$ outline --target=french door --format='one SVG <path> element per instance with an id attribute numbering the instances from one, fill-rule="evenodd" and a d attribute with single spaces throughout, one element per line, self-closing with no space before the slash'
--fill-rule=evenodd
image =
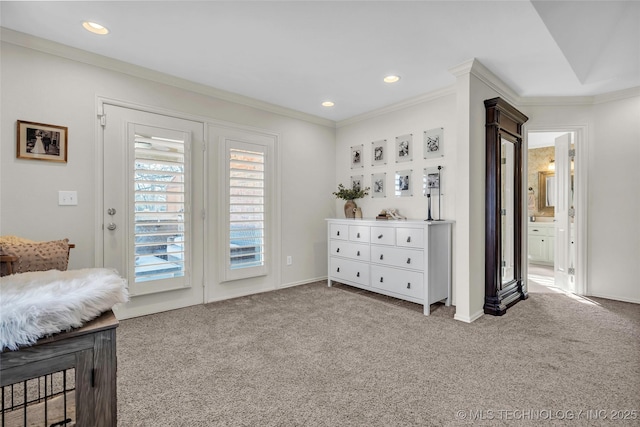
<path id="1" fill-rule="evenodd" d="M 202 151 L 204 144 L 204 123 L 112 105 L 105 104 L 103 110 L 103 198 L 103 266 L 115 269 L 127 279 L 131 301 L 117 310 L 118 318 L 132 317 L 203 303 L 203 248 L 204 242 L 203 197 L 204 166 Z"/>

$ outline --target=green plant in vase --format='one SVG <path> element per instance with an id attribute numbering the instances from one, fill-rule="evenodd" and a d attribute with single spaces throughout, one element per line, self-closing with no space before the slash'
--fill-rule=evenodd
<path id="1" fill-rule="evenodd" d="M 345 216 L 347 218 L 354 218 L 357 206 L 354 200 L 362 198 L 369 194 L 370 187 L 363 188 L 359 187 L 346 188 L 341 182 L 338 186 L 338 191 L 332 193 L 336 198 L 341 199 L 346 201 L 344 208 Z"/>

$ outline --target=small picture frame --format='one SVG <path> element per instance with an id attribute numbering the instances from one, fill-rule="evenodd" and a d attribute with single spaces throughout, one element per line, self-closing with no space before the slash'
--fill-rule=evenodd
<path id="1" fill-rule="evenodd" d="M 372 142 L 372 166 L 375 166 L 387 164 L 387 139 L 375 141 Z"/>
<path id="2" fill-rule="evenodd" d="M 407 162 L 413 160 L 413 151 L 412 134 L 408 134 L 396 137 L 396 163 L 403 162 Z"/>
<path id="3" fill-rule="evenodd" d="M 386 197 L 386 173 L 382 172 L 383 173 L 378 173 L 372 174 L 372 198 L 382 198 Z"/>
<path id="4" fill-rule="evenodd" d="M 429 194 L 434 195 L 441 193 L 441 184 L 442 175 L 441 171 L 442 167 L 435 167 L 425 168 L 423 172 L 423 195 L 426 196 Z"/>
<path id="5" fill-rule="evenodd" d="M 40 160 L 66 163 L 68 158 L 68 127 L 17 120 L 17 158 L 22 159 Z"/>
<path id="6" fill-rule="evenodd" d="M 411 179 L 412 171 L 411 169 L 406 170 L 396 171 L 395 176 L 395 195 L 398 197 L 408 197 L 413 195 L 413 187 Z"/>
<path id="7" fill-rule="evenodd" d="M 362 168 L 364 167 L 363 156 L 363 144 L 359 144 L 361 145 L 352 146 L 351 149 L 351 169 Z"/>
<path id="8" fill-rule="evenodd" d="M 354 175 L 356 176 L 351 176 L 351 188 L 355 190 L 359 191 L 364 187 L 363 182 L 363 175 Z"/>
<path id="9" fill-rule="evenodd" d="M 443 128 L 436 128 L 424 132 L 423 139 L 423 151 L 425 159 L 435 158 L 439 158 L 444 156 L 443 145 Z"/>

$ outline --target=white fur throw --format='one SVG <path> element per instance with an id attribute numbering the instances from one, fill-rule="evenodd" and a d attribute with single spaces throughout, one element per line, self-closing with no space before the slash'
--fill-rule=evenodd
<path id="1" fill-rule="evenodd" d="M 118 275 L 115 270 L 98 268 L 63 271 L 54 270 L 22 273 L 0 278 L 0 351 L 7 349 L 14 350 L 23 345 L 32 345 L 41 337 L 78 327 L 119 303 L 128 302 L 128 294 L 125 280 Z"/>

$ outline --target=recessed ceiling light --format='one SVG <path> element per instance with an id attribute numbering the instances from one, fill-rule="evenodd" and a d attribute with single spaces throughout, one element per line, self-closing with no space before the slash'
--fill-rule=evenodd
<path id="1" fill-rule="evenodd" d="M 333 107 L 335 105 L 334 102 L 330 101 L 324 101 L 323 103 L 322 101 L 322 106 L 327 107 Z"/>
<path id="2" fill-rule="evenodd" d="M 395 83 L 399 81 L 400 79 L 400 77 L 395 75 L 389 75 L 383 78 L 384 82 L 389 83 Z"/>
<path id="3" fill-rule="evenodd" d="M 105 27 L 97 23 L 89 21 L 84 21 L 82 25 L 86 30 L 95 34 L 104 35 L 108 34 L 109 30 Z"/>

